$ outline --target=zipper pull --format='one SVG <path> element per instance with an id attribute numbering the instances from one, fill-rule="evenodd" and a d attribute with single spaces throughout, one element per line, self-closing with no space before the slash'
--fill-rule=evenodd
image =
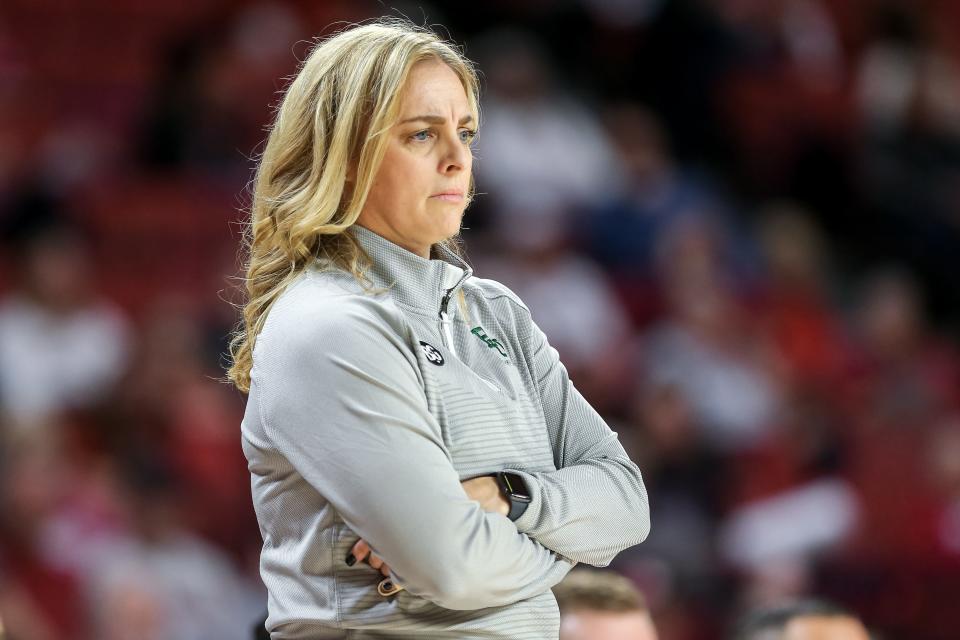
<path id="1" fill-rule="evenodd" d="M 450 330 L 451 323 L 450 319 L 445 309 L 440 311 L 440 317 L 443 341 L 445 346 L 450 350 L 453 355 L 459 359 L 453 339 L 451 329 Z"/>

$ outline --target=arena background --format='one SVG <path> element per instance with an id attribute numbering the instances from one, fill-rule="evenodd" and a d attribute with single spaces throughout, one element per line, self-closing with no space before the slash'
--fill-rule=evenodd
<path id="1" fill-rule="evenodd" d="M 0 7 L 0 409 L 2 413 L 0 611 L 12 639 L 244 639 L 266 605 L 256 568 L 260 542 L 238 435 L 244 398 L 221 381 L 240 269 L 239 247 L 252 168 L 279 92 L 314 38 L 345 22 L 392 14 L 441 27 L 477 61 L 484 76 L 483 123 L 477 143 L 479 199 L 465 216 L 467 250 L 478 274 L 505 282 L 528 303 L 586 397 L 607 418 L 645 474 L 654 528 L 646 543 L 619 555 L 610 569 L 631 577 L 646 595 L 664 640 L 715 640 L 743 609 L 798 593 L 828 597 L 853 609 L 883 638 L 955 639 L 960 623 L 960 371 L 957 323 L 960 299 L 960 3 L 943 0 L 550 0 L 447 3 L 6 0 Z"/>

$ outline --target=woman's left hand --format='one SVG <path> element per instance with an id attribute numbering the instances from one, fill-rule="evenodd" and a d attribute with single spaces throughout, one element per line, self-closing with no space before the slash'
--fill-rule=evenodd
<path id="1" fill-rule="evenodd" d="M 496 513 L 507 516 L 510 510 L 510 503 L 503 495 L 494 477 L 490 476 L 482 476 L 464 481 L 461 483 L 469 498 L 480 503 L 482 509 L 487 512 Z"/>

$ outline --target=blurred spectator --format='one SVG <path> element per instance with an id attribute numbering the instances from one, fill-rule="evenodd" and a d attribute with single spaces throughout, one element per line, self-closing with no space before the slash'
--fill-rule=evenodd
<path id="1" fill-rule="evenodd" d="M 642 587 L 662 638 L 712 640 L 729 620 L 732 604 L 764 605 L 809 593 L 824 593 L 856 609 L 889 638 L 951 640 L 960 624 L 960 353 L 957 345 L 960 257 L 960 3 L 814 0 L 582 0 L 550 2 L 458 4 L 455 10 L 402 1 L 399 12 L 450 29 L 487 79 L 477 154 L 478 199 L 465 220 L 479 275 L 497 278 L 523 295 L 580 389 L 604 414 L 645 474 L 655 521 L 650 538 L 611 566 Z M 274 100 L 313 36 L 382 11 L 375 4 L 294 0 L 128 4 L 108 0 L 94 14 L 78 3 L 12 2 L 0 8 L 0 342 L 0 614 L 12 638 L 85 640 L 110 638 L 245 637 L 265 602 L 255 574 L 259 535 L 250 505 L 248 472 L 235 438 L 241 400 L 214 382 L 233 310 L 214 295 L 238 269 L 236 212 Z M 830 615 L 812 617 L 823 633 L 845 633 Z"/>
<path id="2" fill-rule="evenodd" d="M 55 221 L 23 230 L 15 246 L 16 281 L 13 288 L 0 302 L 0 408 L 18 424 L 40 421 L 64 409 L 89 406 L 101 399 L 123 370 L 129 349 L 130 331 L 122 314 L 111 304 L 97 297 L 86 243 L 76 228 L 62 222 Z"/>
<path id="3" fill-rule="evenodd" d="M 611 192 L 598 193 L 593 205 L 587 208 L 578 224 L 583 229 L 578 234 L 579 242 L 590 255 L 609 271 L 629 304 L 635 320 L 644 325 L 660 311 L 655 283 L 656 249 L 674 226 L 689 220 L 707 220 L 717 232 L 722 251 L 735 271 L 741 271 L 747 260 L 746 249 L 734 234 L 726 205 L 701 177 L 686 168 L 678 166 L 671 153 L 665 131 L 656 115 L 642 106 L 630 102 L 607 107 L 606 126 L 624 176 L 619 189 Z"/>
<path id="4" fill-rule="evenodd" d="M 15 638 L 82 640 L 87 638 L 87 620 L 81 577 L 61 562 L 56 553 L 47 543 L 49 523 L 68 497 L 73 474 L 72 462 L 63 446 L 61 424 L 35 425 L 31 431 L 6 438 L 0 482 L 2 503 L 0 511 L 0 612 L 7 631 Z"/>
<path id="5" fill-rule="evenodd" d="M 860 193 L 870 215 L 869 236 L 879 255 L 908 261 L 952 308 L 960 301 L 953 278 L 960 269 L 960 260 L 956 248 L 960 240 L 960 124 L 960 63 L 950 49 L 952 36 L 937 36 L 938 27 L 930 22 L 937 19 L 897 3 L 882 3 L 874 18 L 874 34 L 860 58 L 856 81 L 862 124 L 858 163 Z"/>
<path id="6" fill-rule="evenodd" d="M 845 152 L 843 144 L 849 137 L 850 110 L 846 79 L 847 63 L 841 46 L 834 15 L 822 0 L 778 0 L 773 2 L 747 0 L 736 2 L 709 2 L 731 40 L 732 59 L 718 88 L 717 100 L 723 115 L 721 126 L 728 128 L 734 144 L 730 151 L 734 178 L 747 190 L 756 195 L 772 195 L 787 189 L 802 190 L 804 197 L 818 202 L 832 195 L 825 187 L 841 187 Z"/>
<path id="7" fill-rule="evenodd" d="M 936 424 L 931 430 L 924 447 L 929 479 L 938 495 L 941 507 L 937 522 L 938 546 L 944 553 L 953 557 L 954 561 L 960 558 L 960 414 L 953 414 Z"/>
<path id="8" fill-rule="evenodd" d="M 210 29 L 199 29 L 169 51 L 165 71 L 159 82 L 141 133 L 139 156 L 145 166 L 154 170 L 188 169 L 242 183 L 249 169 L 248 157 L 263 138 L 262 125 L 269 116 L 269 108 L 274 99 L 275 81 L 291 70 L 290 45 L 307 34 L 291 7 L 282 2 L 251 2 L 243 7 L 225 24 L 219 22 Z"/>
<path id="9" fill-rule="evenodd" d="M 784 395 L 781 410 L 763 439 L 750 448 L 739 452 L 728 463 L 732 469 L 726 488 L 727 505 L 733 507 L 765 499 L 818 480 L 843 476 L 848 469 L 851 435 L 839 409 L 829 396 L 807 389 L 795 389 Z"/>
<path id="10" fill-rule="evenodd" d="M 179 486 L 173 474 L 162 464 L 130 455 L 123 465 L 124 502 L 130 525 L 129 536 L 113 545 L 102 558 L 93 575 L 90 593 L 95 636 L 107 640 L 233 640 L 246 636 L 260 608 L 249 606 L 260 601 L 260 592 L 249 589 L 221 552 L 187 532 L 179 523 L 179 502 L 185 487 Z"/>
<path id="11" fill-rule="evenodd" d="M 137 455 L 164 462 L 178 481 L 191 490 L 178 494 L 178 510 L 183 521 L 192 531 L 205 536 L 241 559 L 255 542 L 259 548 L 258 530 L 252 509 L 246 461 L 237 445 L 236 430 L 242 415 L 231 393 L 224 387 L 215 383 L 215 365 L 204 359 L 201 324 L 193 313 L 176 299 L 155 300 L 151 308 L 128 374 L 118 385 L 116 396 L 110 408 L 111 423 L 106 426 L 113 450 L 120 456 Z"/>
<path id="12" fill-rule="evenodd" d="M 607 107 L 605 124 L 624 175 L 618 191 L 597 193 L 593 201 L 600 203 L 585 220 L 591 233 L 589 247 L 593 256 L 603 265 L 615 271 L 628 270 L 640 275 L 648 275 L 653 268 L 654 250 L 662 234 L 673 224 L 686 217 L 719 217 L 723 206 L 718 197 L 688 170 L 677 165 L 671 153 L 665 131 L 656 115 L 639 104 L 623 103 Z"/>
<path id="13" fill-rule="evenodd" d="M 803 600 L 751 612 L 742 619 L 731 636 L 731 640 L 870 640 L 869 633 L 857 617 L 848 611 L 834 604 L 815 600 Z"/>
<path id="14" fill-rule="evenodd" d="M 650 501 L 657 513 L 657 527 L 640 547 L 626 551 L 614 561 L 614 565 L 630 574 L 634 571 L 641 572 L 654 557 L 680 586 L 696 585 L 698 589 L 709 589 L 716 568 L 713 537 L 716 521 L 724 507 L 727 467 L 725 459 L 709 446 L 699 430 L 690 401 L 679 386 L 642 380 L 632 394 L 630 422 L 617 430 L 631 457 L 643 471 Z"/>
<path id="15" fill-rule="evenodd" d="M 786 384 L 798 388 L 814 388 L 825 391 L 831 389 L 848 367 L 852 354 L 841 319 L 835 310 L 834 292 L 828 289 L 826 284 L 836 282 L 825 240 L 809 214 L 795 204 L 787 202 L 773 202 L 766 205 L 761 212 L 759 236 L 766 267 L 766 283 L 760 304 L 765 325 L 783 361 L 782 375 Z"/>
<path id="16" fill-rule="evenodd" d="M 854 353 L 827 285 L 833 279 L 825 243 L 807 212 L 790 202 L 774 202 L 763 207 L 759 234 L 766 267 L 765 283 L 756 305 L 757 329 L 771 340 L 774 353 L 768 375 L 780 383 L 780 407 L 763 439 L 736 454 L 727 494 L 730 506 L 735 508 L 721 538 L 725 553 L 736 564 L 749 566 L 754 588 L 761 592 L 787 590 L 789 596 L 799 586 L 786 584 L 782 581 L 802 583 L 809 578 L 809 553 L 823 547 L 834 547 L 848 538 L 857 521 L 858 501 L 850 486 L 841 479 L 846 469 L 849 437 L 839 413 L 840 391 Z M 794 513 L 807 509 L 829 511 L 833 517 L 808 519 L 797 514 L 789 517 L 792 537 L 765 527 L 775 527 L 779 511 Z M 818 528 L 812 524 L 830 524 L 832 529 Z"/>
<path id="17" fill-rule="evenodd" d="M 723 451 L 732 451 L 752 445 L 767 431 L 778 410 L 780 400 L 776 380 L 769 375 L 773 367 L 773 353 L 764 337 L 756 332 L 745 309 L 735 295 L 726 265 L 720 259 L 715 229 L 703 221 L 689 221 L 678 225 L 662 240 L 659 250 L 662 285 L 669 307 L 662 321 L 648 333 L 642 357 L 645 374 L 657 384 L 671 384 L 682 390 L 693 408 L 698 425 L 711 445 Z"/>
<path id="18" fill-rule="evenodd" d="M 657 640 L 657 633 L 642 595 L 629 580 L 614 573 L 581 569 L 569 573 L 553 590 L 558 602 L 561 615 L 560 640 Z"/>
<path id="19" fill-rule="evenodd" d="M 859 103 L 867 133 L 879 136 L 926 131 L 939 133 L 945 142 L 955 142 L 960 130 L 957 119 L 960 108 L 960 76 L 947 44 L 936 37 L 936 27 L 928 23 L 930 18 L 903 6 L 888 2 L 881 4 L 872 21 L 873 35 L 860 57 L 856 78 Z"/>
<path id="20" fill-rule="evenodd" d="M 483 120 L 477 141 L 476 166 L 479 191 L 490 193 L 495 211 L 502 208 L 504 213 L 493 215 L 501 236 L 510 235 L 517 216 L 529 216 L 541 229 L 548 230 L 556 221 L 550 214 L 583 205 L 599 194 L 609 193 L 618 183 L 619 175 L 607 137 L 592 113 L 567 90 L 557 85 L 547 55 L 532 33 L 510 29 L 488 32 L 478 43 L 478 58 L 488 82 L 483 98 Z"/>
<path id="21" fill-rule="evenodd" d="M 858 522 L 859 504 L 853 488 L 843 480 L 826 478 L 809 482 L 767 498 L 749 503 L 731 512 L 719 533 L 721 553 L 730 564 L 744 571 L 748 588 L 746 595 L 752 600 L 763 602 L 773 599 L 801 595 L 810 585 L 813 554 L 840 547 L 851 535 Z"/>
<path id="22" fill-rule="evenodd" d="M 912 278 L 899 270 L 874 273 L 866 285 L 857 313 L 858 327 L 863 351 L 847 397 L 847 408 L 853 439 L 851 473 L 864 500 L 866 520 L 860 543 L 864 552 L 902 562 L 908 557 L 925 558 L 936 548 L 935 517 L 936 501 L 930 484 L 922 447 L 917 446 L 943 418 L 956 410 L 960 388 L 960 362 L 956 350 L 932 332 L 927 323 L 919 290 Z"/>
<path id="23" fill-rule="evenodd" d="M 960 400 L 960 370 L 956 351 L 931 329 L 927 319 L 918 283 L 907 273 L 899 269 L 873 272 L 864 288 L 856 318 L 863 349 L 860 382 L 862 391 L 868 394 L 864 405 L 877 429 L 893 430 L 914 428 Z"/>

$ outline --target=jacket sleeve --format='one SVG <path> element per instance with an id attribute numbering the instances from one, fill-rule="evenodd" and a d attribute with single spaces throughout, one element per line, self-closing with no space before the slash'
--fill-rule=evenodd
<path id="1" fill-rule="evenodd" d="M 442 439 L 440 427 L 428 409 L 416 360 L 378 308 L 351 303 L 339 306 L 334 313 L 314 314 L 274 328 L 264 345 L 258 340 L 254 372 L 261 389 L 261 413 L 267 433 L 296 469 L 341 515 L 345 521 L 392 569 L 392 579 L 412 593 L 449 609 L 476 609 L 507 604 L 540 594 L 561 580 L 575 564 L 523 534 L 503 515 L 485 512 L 465 493 Z"/>
<path id="2" fill-rule="evenodd" d="M 557 469 L 551 472 L 526 472 L 512 469 L 523 476 L 531 493 L 532 502 L 515 524 L 518 529 L 550 548 L 576 561 L 599 567 L 607 566 L 619 552 L 643 541 L 651 530 L 647 494 L 639 469 L 628 457 L 614 432 L 574 387 L 556 352 L 525 310 L 527 333 L 520 340 L 538 387 Z"/>

